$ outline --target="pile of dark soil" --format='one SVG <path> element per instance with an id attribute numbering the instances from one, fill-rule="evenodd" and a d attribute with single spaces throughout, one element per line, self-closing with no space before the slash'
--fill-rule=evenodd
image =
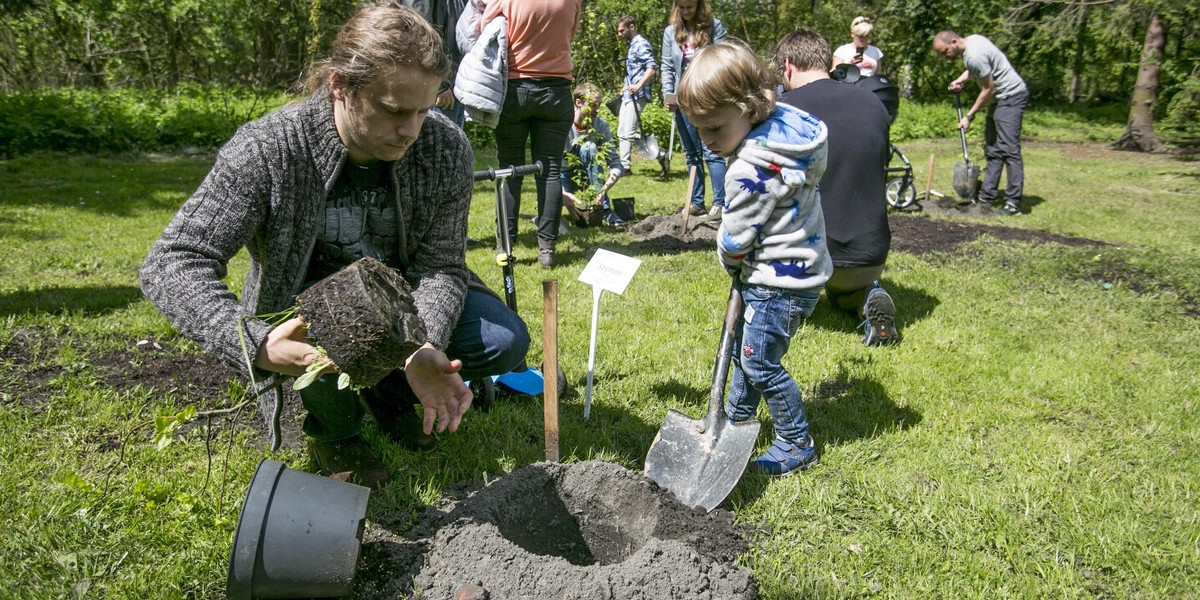
<path id="1" fill-rule="evenodd" d="M 396 534 L 375 523 L 366 531 L 354 597 L 377 600 L 411 593 L 418 599 L 471 598 L 539 600 L 619 598 L 624 599 L 756 599 L 757 588 L 748 569 L 735 564 L 748 546 L 732 526 L 733 514 L 719 509 L 711 513 L 684 507 L 669 492 L 641 475 L 611 463 L 592 461 L 574 464 L 538 463 L 517 470 L 468 493 L 445 507 L 428 509 L 410 529 Z"/>

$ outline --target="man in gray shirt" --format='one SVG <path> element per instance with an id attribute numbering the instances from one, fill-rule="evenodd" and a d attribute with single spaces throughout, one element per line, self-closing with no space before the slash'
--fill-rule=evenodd
<path id="1" fill-rule="evenodd" d="M 975 115 L 991 103 L 986 119 L 984 152 L 987 160 L 983 182 L 976 202 L 990 207 L 996 199 L 1002 169 L 1007 168 L 1007 183 L 1004 202 L 998 213 L 1005 215 L 1019 214 L 1023 188 L 1023 164 L 1020 146 L 1020 136 L 1023 114 L 1028 102 L 1028 91 L 1024 81 L 1011 65 L 1006 56 L 986 37 L 979 35 L 960 36 L 949 30 L 937 33 L 933 42 L 933 50 L 947 61 L 962 57 L 966 70 L 948 85 L 951 91 L 960 92 L 969 77 L 980 86 L 980 91 L 975 101 L 958 123 L 958 129 L 967 130 Z"/>

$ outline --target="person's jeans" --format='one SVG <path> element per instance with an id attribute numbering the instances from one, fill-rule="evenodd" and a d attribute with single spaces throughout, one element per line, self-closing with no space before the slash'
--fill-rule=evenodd
<path id="1" fill-rule="evenodd" d="M 447 110 L 435 107 L 434 110 L 448 117 L 457 125 L 461 128 L 464 126 L 465 118 L 465 106 L 455 96 L 455 103 L 453 107 Z"/>
<path id="2" fill-rule="evenodd" d="M 675 110 L 676 123 L 689 168 L 695 166 L 697 171 L 692 196 L 692 204 L 703 206 L 705 194 L 704 165 L 707 164 L 709 177 L 713 188 L 712 194 L 714 206 L 725 206 L 725 190 L 724 185 L 726 166 L 725 159 L 713 153 L 700 141 L 699 133 L 681 110 Z"/>
<path id="3" fill-rule="evenodd" d="M 765 397 L 778 436 L 794 441 L 803 440 L 809 428 L 798 386 L 781 363 L 802 320 L 811 314 L 820 297 L 820 289 L 799 291 L 747 284 L 741 293 L 746 306 L 738 320 L 735 338 L 731 388 L 727 399 L 726 414 L 730 419 L 741 422 L 754 418 L 760 401 Z"/>
<path id="4" fill-rule="evenodd" d="M 1023 161 L 1020 144 L 1023 115 L 1028 102 L 1028 92 L 1021 92 L 996 101 L 989 109 L 986 117 L 984 153 L 986 158 L 986 166 L 981 188 L 979 192 L 979 201 L 989 203 L 996 199 L 1002 169 L 1007 169 L 1007 182 L 1005 190 L 1005 203 L 1019 207 L 1023 194 Z"/>
<path id="5" fill-rule="evenodd" d="M 574 114 L 574 108 L 569 80 L 560 78 L 514 79 L 509 81 L 504 104 L 495 133 L 499 166 L 504 167 L 526 164 L 526 140 L 530 142 L 532 161 L 542 161 L 543 172 L 536 177 L 538 215 L 536 221 L 538 239 L 553 245 L 557 238 L 562 205 L 561 171 L 565 147 Z M 508 177 L 504 191 L 510 240 L 515 240 L 523 177 Z"/>
<path id="6" fill-rule="evenodd" d="M 625 169 L 631 169 L 632 144 L 640 139 L 639 126 L 640 112 L 648 102 L 647 98 L 634 100 L 625 95 L 622 101 L 619 118 L 617 134 L 619 141 L 618 148 L 621 165 Z"/>
<path id="7" fill-rule="evenodd" d="M 523 365 L 530 340 L 525 323 L 496 296 L 479 290 L 469 289 L 446 352 L 450 358 L 463 360 L 463 367 L 459 374 L 466 381 L 509 372 Z M 307 414 L 302 428 L 309 437 L 324 441 L 337 441 L 360 434 L 364 410 L 359 400 L 359 392 L 351 389 L 337 390 L 337 374 L 323 376 L 298 392 Z M 400 388 L 408 386 L 396 382 L 396 376 L 403 378 L 403 372 L 398 369 L 374 387 L 362 392 L 377 397 L 394 397 L 397 402 L 404 401 Z"/>

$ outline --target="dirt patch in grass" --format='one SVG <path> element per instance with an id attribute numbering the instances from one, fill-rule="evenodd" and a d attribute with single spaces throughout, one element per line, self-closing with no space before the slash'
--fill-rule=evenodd
<path id="1" fill-rule="evenodd" d="M 920 256 L 931 253 L 952 253 L 960 246 L 986 234 L 998 239 L 1037 243 L 1056 243 L 1069 246 L 1106 245 L 1098 241 L 991 223 L 952 220 L 936 218 L 921 214 L 889 214 L 892 233 L 892 250 Z M 667 215 L 651 215 L 630 226 L 629 230 L 636 240 L 638 248 L 654 253 L 668 253 L 697 250 L 710 250 L 714 248 L 716 234 L 720 221 L 702 217 L 690 217 L 685 230 L 682 214 L 675 213 Z M 925 209 L 930 213 L 970 214 L 931 205 Z"/>
<path id="2" fill-rule="evenodd" d="M 80 347 L 83 343 L 69 336 L 61 337 L 32 330 L 20 330 L 0 350 L 0 362 L 6 374 L 0 380 L 0 394 L 7 395 L 6 402 L 37 409 L 49 402 L 67 384 L 61 379 L 90 372 L 95 387 L 123 394 L 139 389 L 154 395 L 173 397 L 177 406 L 195 405 L 199 411 L 230 406 L 232 396 L 249 385 L 237 371 L 208 354 L 190 354 L 170 345 L 152 340 L 130 341 L 126 347 L 114 352 L 98 352 L 70 364 L 53 362 L 60 346 L 69 343 Z M 303 438 L 298 426 L 299 399 L 290 394 L 284 404 L 284 439 L 291 443 Z M 254 408 L 248 408 L 240 419 L 258 436 L 265 436 Z"/>

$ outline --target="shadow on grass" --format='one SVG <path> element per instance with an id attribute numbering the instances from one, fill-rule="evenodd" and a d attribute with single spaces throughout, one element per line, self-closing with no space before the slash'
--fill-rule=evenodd
<path id="1" fill-rule="evenodd" d="M 805 394 L 804 402 L 819 449 L 823 446 L 834 446 L 905 430 L 921 422 L 921 414 L 909 408 L 897 406 L 889 397 L 885 387 L 873 377 L 851 377 L 843 366 L 836 376 L 819 384 L 816 388 Z"/>
<path id="2" fill-rule="evenodd" d="M 892 280 L 883 280 L 885 288 L 892 297 L 896 306 L 898 319 L 902 337 L 904 328 L 928 317 L 940 303 L 939 298 L 929 295 L 925 290 L 904 285 Z M 852 315 L 832 306 L 824 297 L 807 321 L 810 326 L 832 331 L 842 331 L 855 334 L 861 341 L 863 332 L 860 328 L 863 320 L 857 315 Z"/>
<path id="3" fill-rule="evenodd" d="M 141 300 L 143 296 L 137 287 L 116 285 L 95 287 L 52 287 L 17 291 L 0 295 L 0 316 L 8 316 L 29 313 L 61 314 L 81 312 L 87 315 L 103 315 L 122 309 Z"/>

